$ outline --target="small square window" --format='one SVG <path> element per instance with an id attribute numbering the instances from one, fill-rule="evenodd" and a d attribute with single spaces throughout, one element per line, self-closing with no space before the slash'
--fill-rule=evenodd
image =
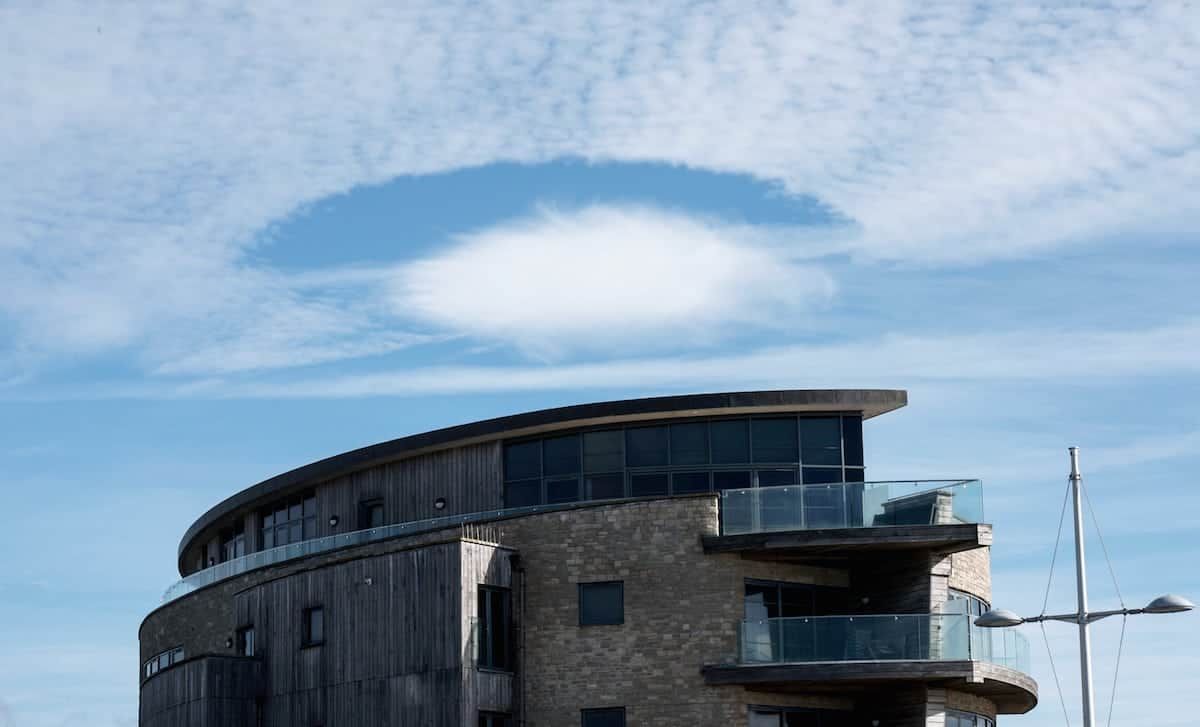
<path id="1" fill-rule="evenodd" d="M 585 709 L 581 711 L 581 727 L 625 727 L 625 707 L 616 707 L 615 708 Z"/>
<path id="2" fill-rule="evenodd" d="M 384 523 L 384 505 L 382 499 L 369 499 L 361 502 L 359 506 L 359 518 L 358 529 L 368 529 L 381 527 Z"/>
<path id="3" fill-rule="evenodd" d="M 511 727 L 512 723 L 511 715 L 505 713 L 487 712 L 479 712 L 479 727 Z"/>
<path id="4" fill-rule="evenodd" d="M 303 611 L 304 621 L 303 646 L 317 645 L 324 642 L 324 616 L 322 607 L 313 607 Z"/>
<path id="5" fill-rule="evenodd" d="M 610 582 L 579 583 L 579 625 L 611 625 L 624 624 L 623 596 L 623 581 L 612 581 Z"/>

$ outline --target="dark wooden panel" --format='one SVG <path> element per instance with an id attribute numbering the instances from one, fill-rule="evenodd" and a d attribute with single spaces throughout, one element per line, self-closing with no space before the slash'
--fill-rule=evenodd
<path id="1" fill-rule="evenodd" d="M 261 686 L 261 662 L 255 659 L 220 656 L 200 656 L 169 668 L 145 681 L 141 691 L 139 723 L 142 727 L 255 727 L 255 700 Z"/>

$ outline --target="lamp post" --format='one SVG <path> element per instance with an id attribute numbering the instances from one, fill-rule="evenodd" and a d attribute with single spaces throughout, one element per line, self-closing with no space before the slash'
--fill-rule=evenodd
<path id="1" fill-rule="evenodd" d="M 1082 481 L 1078 461 L 1078 447 L 1070 447 L 1071 469 L 1070 477 L 1074 518 L 1076 581 L 1077 585 L 1077 612 L 1068 614 L 1044 615 L 1024 618 L 1009 610 L 1003 609 L 991 609 L 975 620 L 975 625 L 989 628 L 1010 627 L 1025 623 L 1035 623 L 1047 621 L 1059 621 L 1077 624 L 1079 629 L 1083 722 L 1083 727 L 1095 727 L 1089 627 L 1092 622 L 1116 615 L 1157 614 L 1174 613 L 1192 610 L 1196 606 L 1183 596 L 1169 594 L 1156 598 L 1143 608 L 1135 609 L 1121 609 L 1092 612 L 1088 610 L 1082 505 Z"/>

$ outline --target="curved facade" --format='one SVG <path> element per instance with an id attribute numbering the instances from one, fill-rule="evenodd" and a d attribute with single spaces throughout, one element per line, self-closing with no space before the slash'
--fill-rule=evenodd
<path id="1" fill-rule="evenodd" d="M 999 714 L 1028 711 L 1037 701 L 1019 634 L 982 632 L 969 622 L 990 600 L 990 527 L 983 523 L 981 484 L 973 480 L 873 483 L 862 454 L 863 421 L 905 405 L 904 391 L 825 390 L 726 393 L 600 403 L 534 412 L 416 435 L 339 455 L 259 483 L 219 503 L 190 527 L 179 546 L 181 580 L 141 625 L 141 725 L 730 725 L 987 725 Z"/>

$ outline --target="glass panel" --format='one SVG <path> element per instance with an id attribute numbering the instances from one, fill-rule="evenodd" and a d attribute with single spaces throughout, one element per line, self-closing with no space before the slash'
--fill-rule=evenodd
<path id="1" fill-rule="evenodd" d="M 274 525 L 274 513 L 266 513 L 262 519 L 262 523 L 263 527 L 270 527 Z"/>
<path id="2" fill-rule="evenodd" d="M 781 469 L 777 470 L 758 470 L 756 473 L 759 487 L 771 487 L 783 485 L 789 485 L 797 483 L 796 471 L 789 469 Z"/>
<path id="3" fill-rule="evenodd" d="M 709 490 L 709 472 L 677 472 L 672 475 L 672 490 L 674 494 L 683 494 L 701 492 L 705 492 Z"/>
<path id="4" fill-rule="evenodd" d="M 846 467 L 844 471 L 844 481 L 849 482 L 864 482 L 865 478 L 865 473 L 863 468 Z"/>
<path id="5" fill-rule="evenodd" d="M 714 489 L 718 491 L 728 489 L 747 488 L 751 486 L 751 473 L 748 471 L 715 471 L 713 474 L 713 481 Z"/>
<path id="6" fill-rule="evenodd" d="M 764 531 L 801 529 L 805 527 L 801 506 L 800 485 L 789 487 L 778 487 L 760 488 L 759 493 L 759 529 Z"/>
<path id="7" fill-rule="evenodd" d="M 659 466 L 666 465 L 668 461 L 668 430 L 666 426 L 630 428 L 626 430 L 626 461 L 628 467 Z"/>
<path id="8" fill-rule="evenodd" d="M 691 422 L 671 425 L 670 430 L 671 464 L 676 465 L 700 465 L 708 463 L 708 426 L 706 422 Z"/>
<path id="9" fill-rule="evenodd" d="M 847 489 L 839 485 L 806 485 L 803 489 L 803 501 L 805 524 L 807 528 L 839 528 L 848 527 L 845 496 Z"/>
<path id="10" fill-rule="evenodd" d="M 749 727 L 781 727 L 781 717 L 779 713 L 775 712 L 767 712 L 754 710 L 750 715 Z"/>
<path id="11" fill-rule="evenodd" d="M 300 542 L 304 539 L 303 534 L 303 525 L 302 521 L 298 520 L 290 523 L 289 538 L 289 542 L 294 543 Z"/>
<path id="12" fill-rule="evenodd" d="M 294 520 L 299 520 L 303 517 L 302 506 L 299 502 L 290 506 L 288 510 L 287 518 L 289 521 Z"/>
<path id="13" fill-rule="evenodd" d="M 530 506 L 541 504 L 541 480 L 526 480 L 517 482 L 506 482 L 505 487 L 505 507 L 509 508 Z"/>
<path id="14" fill-rule="evenodd" d="M 262 531 L 263 549 L 268 549 L 275 546 L 274 539 L 274 528 L 267 528 Z"/>
<path id="15" fill-rule="evenodd" d="M 753 462 L 799 462 L 796 418 L 777 418 L 775 419 L 755 419 L 751 421 L 753 449 Z"/>
<path id="16" fill-rule="evenodd" d="M 784 715 L 785 721 L 784 723 L 785 727 L 821 727 L 822 725 L 819 713 L 810 711 L 805 711 L 801 712 L 788 712 Z"/>
<path id="17" fill-rule="evenodd" d="M 547 503 L 555 504 L 579 501 L 579 480 L 576 478 L 569 479 L 564 479 L 548 480 L 546 484 L 547 492 Z"/>
<path id="18" fill-rule="evenodd" d="M 664 473 L 652 473 L 648 474 L 630 474 L 630 492 L 632 497 L 663 495 L 668 494 L 668 475 Z"/>
<path id="19" fill-rule="evenodd" d="M 307 517 L 316 515 L 316 501 L 315 497 L 309 497 L 303 500 L 303 515 Z"/>
<path id="20" fill-rule="evenodd" d="M 571 435 L 543 440 L 543 476 L 549 476 L 580 473 L 580 444 L 578 435 Z"/>
<path id="21" fill-rule="evenodd" d="M 619 624 L 623 622 L 623 584 L 619 582 L 608 582 L 604 583 L 579 583 L 579 616 L 581 625 L 600 625 Z"/>
<path id="22" fill-rule="evenodd" d="M 624 497 L 624 475 L 617 473 L 611 474 L 593 475 L 586 477 L 587 495 L 589 499 L 614 499 Z"/>
<path id="23" fill-rule="evenodd" d="M 308 639 L 309 643 L 317 643 L 323 641 L 323 609 L 319 608 L 314 608 L 309 610 L 308 615 Z"/>
<path id="24" fill-rule="evenodd" d="M 505 480 L 517 480 L 541 477 L 541 441 L 536 441 L 505 445 Z"/>
<path id="25" fill-rule="evenodd" d="M 611 430 L 585 433 L 583 437 L 584 458 L 583 463 L 585 472 L 603 472 L 623 469 L 625 465 L 623 448 L 624 436 L 622 430 Z"/>
<path id="26" fill-rule="evenodd" d="M 723 535 L 734 535 L 754 532 L 757 526 L 758 496 L 760 491 L 756 488 L 747 489 L 731 489 L 722 493 L 720 508 L 721 530 Z M 714 472 L 714 477 L 719 474 Z"/>
<path id="27" fill-rule="evenodd" d="M 843 481 L 841 468 L 833 467 L 804 467 L 802 471 L 804 484 L 820 484 L 839 483 Z"/>
<path id="28" fill-rule="evenodd" d="M 842 416 L 843 441 L 845 464 L 849 466 L 864 466 L 862 427 L 862 416 Z"/>
<path id="29" fill-rule="evenodd" d="M 722 420 L 709 422 L 711 443 L 712 462 L 719 464 L 743 464 L 749 462 L 749 429 L 747 420 Z"/>
<path id="30" fill-rule="evenodd" d="M 317 537 L 316 517 L 306 517 L 303 521 L 303 537 L 305 540 Z"/>
<path id="31" fill-rule="evenodd" d="M 801 460 L 804 465 L 842 465 L 841 444 L 841 424 L 840 417 L 800 417 L 799 422 L 800 430 Z"/>
<path id="32" fill-rule="evenodd" d="M 625 716 L 623 708 L 614 708 L 612 709 L 598 709 L 584 710 L 581 712 L 582 718 L 582 727 L 625 727 Z"/>

